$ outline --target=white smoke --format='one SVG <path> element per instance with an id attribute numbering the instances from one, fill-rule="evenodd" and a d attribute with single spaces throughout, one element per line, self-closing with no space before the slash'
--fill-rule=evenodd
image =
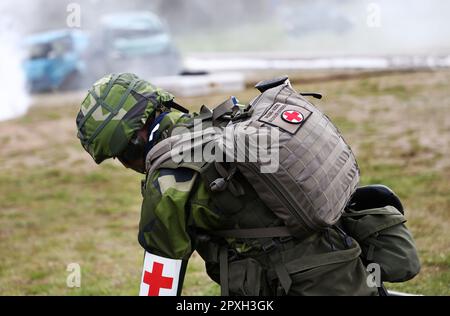
<path id="1" fill-rule="evenodd" d="M 20 37 L 18 32 L 15 28 L 13 20 L 3 17 L 0 23 L 0 121 L 9 119 L 23 115 L 27 110 L 30 104 L 30 99 L 26 89 L 26 80 L 24 71 L 22 66 L 23 54 L 20 44 Z"/>

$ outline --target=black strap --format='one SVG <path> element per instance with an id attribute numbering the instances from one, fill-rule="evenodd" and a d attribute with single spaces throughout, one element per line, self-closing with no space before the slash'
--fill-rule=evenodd
<path id="1" fill-rule="evenodd" d="M 322 95 L 320 93 L 316 93 L 310 92 L 312 93 L 308 92 L 304 92 L 306 93 L 299 93 L 303 96 L 313 97 L 320 100 L 321 98 L 322 100 Z"/>
<path id="2" fill-rule="evenodd" d="M 192 118 L 195 120 L 201 120 L 203 121 L 212 119 L 213 112 L 205 106 L 203 105 L 201 108 L 199 115 L 198 115 Z"/>
<path id="3" fill-rule="evenodd" d="M 227 246 L 223 246 L 220 248 L 219 255 L 220 274 L 221 296 L 229 296 L 228 267 L 228 248 Z"/>
<path id="4" fill-rule="evenodd" d="M 382 296 L 389 296 L 389 293 L 383 283 L 382 283 L 380 287 L 378 289 L 379 295 Z"/>
<path id="5" fill-rule="evenodd" d="M 272 266 L 273 266 L 277 277 L 285 293 L 288 294 L 292 284 L 292 280 L 286 266 L 283 261 L 280 249 L 279 250 L 280 244 L 274 240 L 270 240 L 262 246 L 263 251 L 266 253 Z"/>
<path id="6" fill-rule="evenodd" d="M 220 118 L 224 115 L 227 114 L 231 114 L 235 105 L 232 98 L 230 98 L 228 99 L 213 109 L 213 120 L 215 121 Z"/>
<path id="7" fill-rule="evenodd" d="M 286 226 L 281 226 L 277 227 L 254 228 L 250 229 L 235 229 L 227 230 L 211 231 L 210 234 L 220 237 L 227 238 L 239 238 L 243 239 L 262 238 L 287 237 L 293 235 L 289 231 Z"/>
<path id="8" fill-rule="evenodd" d="M 172 100 L 173 101 L 170 101 L 167 105 L 171 108 L 175 109 L 183 113 L 189 113 L 189 110 L 185 108 L 179 104 Z"/>
<path id="9" fill-rule="evenodd" d="M 282 260 L 281 254 L 279 250 L 277 249 L 276 249 L 271 252 L 268 255 L 270 261 L 274 267 L 276 275 L 277 275 L 279 281 L 285 292 L 285 294 L 288 294 L 291 286 L 292 284 L 292 280 L 287 269 Z"/>
<path id="10" fill-rule="evenodd" d="M 212 119 L 212 111 L 208 109 L 205 105 L 203 105 L 200 110 L 199 114 L 195 116 L 192 116 L 191 119 L 186 122 L 176 124 L 178 125 L 176 126 L 181 126 L 185 127 L 190 128 L 194 127 L 194 122 L 198 120 L 205 121 Z"/>

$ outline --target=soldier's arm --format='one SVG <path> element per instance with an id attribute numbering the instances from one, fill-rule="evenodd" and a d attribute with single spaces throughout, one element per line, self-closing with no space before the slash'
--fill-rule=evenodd
<path id="1" fill-rule="evenodd" d="M 180 168 L 175 170 L 169 169 L 162 169 L 149 176 L 143 188 L 143 201 L 139 231 L 139 242 L 145 250 L 144 267 L 141 282 L 140 295 L 179 295 L 181 291 L 187 262 L 194 249 L 193 248 L 187 225 L 189 208 L 188 210 L 189 199 L 197 174 L 192 170 Z"/>

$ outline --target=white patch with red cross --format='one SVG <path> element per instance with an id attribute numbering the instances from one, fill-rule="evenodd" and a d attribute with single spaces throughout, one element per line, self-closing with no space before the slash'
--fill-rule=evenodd
<path id="1" fill-rule="evenodd" d="M 303 115 L 301 112 L 294 110 L 287 110 L 282 113 L 282 119 L 287 122 L 293 124 L 300 124 L 304 119 Z"/>
<path id="2" fill-rule="evenodd" d="M 145 252 L 143 271 L 141 279 L 140 296 L 176 296 L 179 283 L 179 278 L 182 264 L 182 260 L 178 260 L 165 258 Z"/>
<path id="3" fill-rule="evenodd" d="M 280 129 L 293 135 L 296 134 L 305 123 L 312 114 L 312 112 L 306 108 L 302 106 L 290 105 L 277 102 L 270 106 L 258 120 L 263 123 L 280 128 Z"/>

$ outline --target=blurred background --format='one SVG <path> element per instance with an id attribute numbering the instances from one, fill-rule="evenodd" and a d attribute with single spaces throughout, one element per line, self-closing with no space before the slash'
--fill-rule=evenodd
<path id="1" fill-rule="evenodd" d="M 443 0 L 377 0 L 235 0 L 226 2 L 217 0 L 88 0 L 70 1 L 30 0 L 5 0 L 0 3 L 0 243 L 0 294 L 27 295 L 134 295 L 138 293 L 142 254 L 136 239 L 140 205 L 140 176 L 124 169 L 114 161 L 97 166 L 82 149 L 76 137 L 75 117 L 87 88 L 97 79 L 111 72 L 133 72 L 176 95 L 180 102 L 195 112 L 203 103 L 213 107 L 232 94 L 245 103 L 258 93 L 251 87 L 258 81 L 286 73 L 299 91 L 324 93 L 324 99 L 316 103 L 339 127 L 357 155 L 362 174 L 362 184 L 383 183 L 393 188 L 405 202 L 410 228 L 413 232 L 423 261 L 423 272 L 413 280 L 403 284 L 390 284 L 389 288 L 420 294 L 450 295 L 450 189 L 448 183 L 450 172 L 450 70 L 450 2 Z M 218 295 L 218 287 L 207 279 L 200 259 L 194 254 L 190 264 L 183 294 L 191 295 Z M 81 287 L 71 288 L 66 283 L 70 263 L 78 263 L 82 272 Z"/>

